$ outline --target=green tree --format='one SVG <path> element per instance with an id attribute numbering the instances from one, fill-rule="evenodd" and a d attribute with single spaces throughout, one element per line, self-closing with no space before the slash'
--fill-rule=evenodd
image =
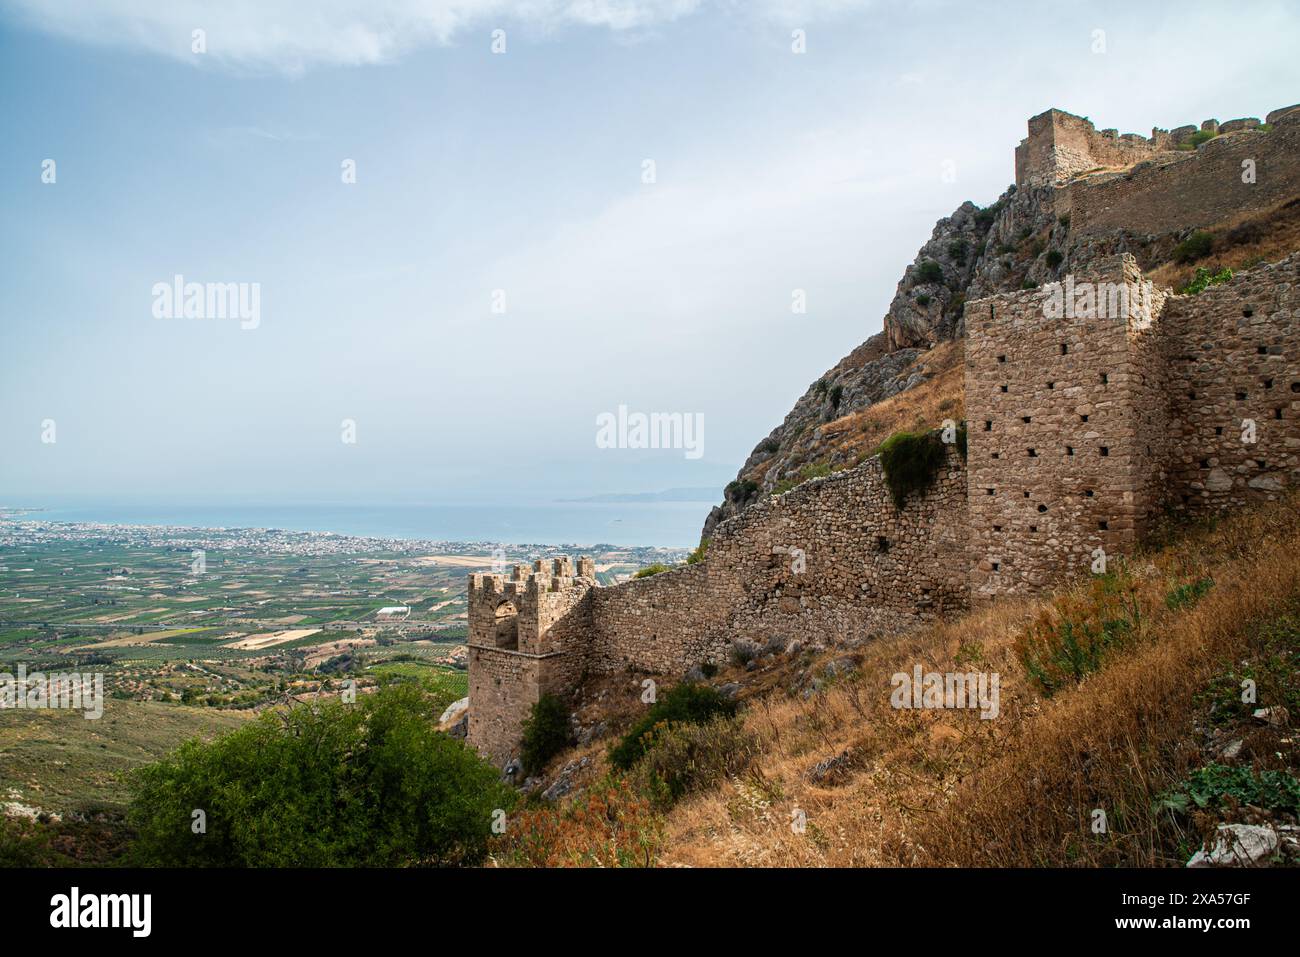
<path id="1" fill-rule="evenodd" d="M 484 858 L 495 810 L 510 808 L 513 792 L 499 780 L 497 772 L 462 742 L 435 730 L 440 702 L 411 684 L 391 685 L 348 706 L 336 700 L 266 714 L 252 724 L 208 743 L 188 741 L 165 759 L 132 772 L 129 819 L 139 836 L 132 852 L 137 863 L 153 866 L 391 866 L 472 864 Z M 196 811 L 202 811 L 206 833 L 195 833 Z"/>
<path id="2" fill-rule="evenodd" d="M 520 758 L 528 774 L 540 771 L 548 761 L 569 744 L 569 712 L 562 698 L 552 694 L 543 694 L 533 706 L 530 717 L 523 722 Z"/>

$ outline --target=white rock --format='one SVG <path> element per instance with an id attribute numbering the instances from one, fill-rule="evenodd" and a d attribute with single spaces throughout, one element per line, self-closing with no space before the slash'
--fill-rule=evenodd
<path id="1" fill-rule="evenodd" d="M 1278 835 L 1272 828 L 1245 824 L 1229 824 L 1218 826 L 1214 847 L 1207 853 L 1204 849 L 1199 851 L 1186 863 L 1188 868 L 1236 866 L 1253 866 L 1270 855 L 1277 849 L 1279 842 Z"/>
<path id="2" fill-rule="evenodd" d="M 439 721 L 440 725 L 455 721 L 467 711 L 469 707 L 469 698 L 465 697 L 452 703 L 443 713 Z"/>

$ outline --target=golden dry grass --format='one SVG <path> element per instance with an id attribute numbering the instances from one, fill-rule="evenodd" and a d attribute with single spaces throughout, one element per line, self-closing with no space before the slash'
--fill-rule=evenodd
<path id="1" fill-rule="evenodd" d="M 1291 199 L 1278 204 L 1262 213 L 1243 213 L 1212 226 L 1208 230 L 1214 238 L 1214 250 L 1205 260 L 1185 264 L 1167 262 L 1149 270 L 1146 275 L 1158 288 L 1182 289 L 1194 276 L 1197 268 L 1204 267 L 1216 272 L 1225 267 L 1238 270 L 1265 262 L 1274 262 L 1287 257 L 1300 248 L 1300 199 Z"/>
<path id="2" fill-rule="evenodd" d="M 910 368 L 927 374 L 930 378 L 914 387 L 866 408 L 849 413 L 821 426 L 818 437 L 807 439 L 800 461 L 831 463 L 833 468 L 853 467 L 868 458 L 886 438 L 900 430 L 916 431 L 937 427 L 945 418 L 960 422 L 964 417 L 964 343 L 959 340 L 940 344 L 919 356 Z M 745 477 L 760 483 L 775 460 L 768 460 L 755 467 Z"/>
<path id="3" fill-rule="evenodd" d="M 865 647 L 857 676 L 807 700 L 777 690 L 749 702 L 744 721 L 763 752 L 752 773 L 682 802 L 668 816 L 660 864 L 683 866 L 1062 865 L 1177 865 L 1199 835 L 1170 833 L 1171 822 L 1153 811 L 1153 799 L 1203 759 L 1194 723 L 1200 690 L 1249 648 L 1254 625 L 1284 613 L 1300 595 L 1300 517 L 1295 500 L 1232 518 L 1131 564 L 1146 617 L 1146 639 L 1079 684 L 1044 701 L 1034 689 L 1014 651 L 1016 637 L 1050 600 L 997 602 L 959 619 Z M 997 671 L 1001 677 L 1001 711 L 998 719 L 984 721 L 973 711 L 898 711 L 889 706 L 890 676 L 919 664 L 929 671 Z M 1217 583 L 1191 610 L 1171 611 L 1163 601 L 1171 585 L 1208 575 Z M 814 763 L 842 754 L 849 768 L 835 781 L 813 784 L 808 773 Z M 1112 826 L 1104 837 L 1089 833 L 1092 809 L 1104 808 Z M 1268 745 L 1291 762 L 1296 754 L 1288 736 Z M 796 809 L 807 815 L 805 834 L 790 827 Z"/>

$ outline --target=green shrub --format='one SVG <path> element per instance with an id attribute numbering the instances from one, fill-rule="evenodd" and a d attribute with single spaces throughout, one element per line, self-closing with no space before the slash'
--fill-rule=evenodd
<path id="1" fill-rule="evenodd" d="M 937 262 L 933 260 L 928 259 L 921 263 L 916 272 L 916 284 L 935 283 L 939 283 L 943 282 L 944 276 L 941 265 Z"/>
<path id="2" fill-rule="evenodd" d="M 735 717 L 718 717 L 699 724 L 677 722 L 661 724 L 654 734 L 652 744 L 636 764 L 633 779 L 639 790 L 665 811 L 686 794 L 710 787 L 722 780 L 742 773 L 751 766 L 760 751 L 755 737 L 744 729 L 741 720 Z"/>
<path id="3" fill-rule="evenodd" d="M 1214 244 L 1213 235 L 1201 229 L 1193 232 L 1185 239 L 1174 247 L 1172 254 L 1177 262 L 1185 264 L 1204 258 L 1210 254 Z"/>
<path id="4" fill-rule="evenodd" d="M 928 306 L 932 300 L 930 296 L 925 294 L 922 294 L 915 297 L 915 303 L 923 308 Z"/>
<path id="5" fill-rule="evenodd" d="M 985 232 L 991 227 L 1006 204 L 1007 200 L 1004 198 L 987 207 L 979 208 L 975 214 L 975 223 L 977 227 L 981 232 Z"/>
<path id="6" fill-rule="evenodd" d="M 1214 579 L 1206 577 L 1189 583 L 1180 584 L 1168 592 L 1165 598 L 1166 605 L 1170 610 L 1175 611 L 1187 609 L 1195 605 L 1214 585 Z"/>
<path id="7" fill-rule="evenodd" d="M 1088 587 L 1056 598 L 1016 640 L 1015 650 L 1029 677 L 1044 695 L 1049 697 L 1062 688 L 1076 683 L 1101 668 L 1109 655 L 1134 644 L 1141 638 L 1143 622 L 1133 583 L 1123 569 L 1093 578 Z"/>
<path id="8" fill-rule="evenodd" d="M 533 706 L 529 717 L 523 722 L 520 757 L 526 773 L 535 773 L 541 770 L 549 760 L 570 744 L 568 708 L 560 697 L 552 694 L 543 694 Z"/>
<path id="9" fill-rule="evenodd" d="M 670 690 L 646 712 L 611 750 L 609 756 L 612 764 L 623 771 L 631 768 L 645 753 L 653 743 L 657 733 L 657 726 L 679 723 L 699 724 L 720 716 L 730 717 L 735 714 L 736 705 L 710 686 L 684 682 Z"/>
<path id="10" fill-rule="evenodd" d="M 925 489 L 932 483 L 944 460 L 944 448 L 940 433 L 933 432 L 899 432 L 892 435 L 881 444 L 878 450 L 886 480 L 896 507 L 900 509 L 904 506 L 907 496 L 913 492 Z"/>
<path id="11" fill-rule="evenodd" d="M 830 463 L 806 463 L 793 478 L 784 479 L 774 487 L 773 494 L 783 494 L 813 478 L 823 477 L 833 474 L 834 470 Z"/>
<path id="12" fill-rule="evenodd" d="M 754 480 L 746 478 L 738 480 L 734 480 L 725 487 L 724 497 L 734 502 L 743 503 L 747 501 L 760 491 L 760 486 Z"/>
<path id="13" fill-rule="evenodd" d="M 1300 782 L 1286 770 L 1267 770 L 1256 774 L 1250 767 L 1232 767 L 1213 763 L 1191 773 L 1181 786 L 1161 795 L 1158 802 L 1160 807 L 1182 813 L 1194 809 L 1216 809 L 1228 807 L 1250 805 L 1271 811 L 1300 812 Z"/>
<path id="14" fill-rule="evenodd" d="M 1214 131 L 1206 130 L 1199 130 L 1192 134 L 1178 146 L 1179 149 L 1187 151 L 1195 150 L 1201 144 L 1217 137 L 1219 133 Z"/>
<path id="15" fill-rule="evenodd" d="M 686 564 L 695 564 L 703 561 L 706 556 L 710 540 L 707 538 L 702 538 L 696 549 L 686 558 Z"/>
<path id="16" fill-rule="evenodd" d="M 968 253 L 969 247 L 967 242 L 963 239 L 958 239 L 950 242 L 947 248 L 947 251 L 950 257 L 960 264 L 965 263 Z"/>
<path id="17" fill-rule="evenodd" d="M 1224 283 L 1230 281 L 1233 277 L 1233 270 L 1227 266 L 1217 272 L 1213 272 L 1205 267 L 1198 267 L 1194 277 L 1189 283 L 1180 290 L 1180 294 L 1191 295 L 1198 294 L 1210 286 Z"/>
<path id="18" fill-rule="evenodd" d="M 654 563 L 637 570 L 633 577 L 638 579 L 645 578 L 671 570 L 668 565 L 661 563 Z"/>
<path id="19" fill-rule="evenodd" d="M 1045 263 L 1049 268 L 1054 269 L 1060 266 L 1064 259 L 1063 255 L 1059 250 L 1053 249 L 1047 252 L 1045 256 Z"/>
<path id="20" fill-rule="evenodd" d="M 1058 216 L 1058 221 L 1059 225 L 1068 230 L 1071 219 L 1069 212 Z"/>
<path id="21" fill-rule="evenodd" d="M 135 770 L 128 779 L 132 795 L 128 817 L 137 834 L 133 860 L 147 866 L 279 867 L 453 865 L 476 863 L 485 856 L 494 810 L 509 808 L 514 792 L 500 781 L 498 772 L 461 741 L 435 730 L 443 702 L 410 684 L 390 685 L 349 705 L 334 700 L 263 715 L 259 720 L 209 743 L 191 740 L 162 760 Z M 194 810 L 206 812 L 206 834 L 191 831 Z"/>
<path id="22" fill-rule="evenodd" d="M 830 389 L 828 397 L 832 411 L 838 410 L 843 394 L 843 386 L 837 384 Z"/>

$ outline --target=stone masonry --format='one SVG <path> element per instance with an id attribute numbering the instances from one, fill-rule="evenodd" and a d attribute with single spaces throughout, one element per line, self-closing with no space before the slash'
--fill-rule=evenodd
<path id="1" fill-rule="evenodd" d="M 1300 481 L 1300 253 L 1278 263 L 1258 266 L 1193 296 L 1153 289 L 1128 254 L 1098 259 L 1085 271 L 1037 289 L 1005 293 L 965 303 L 967 454 L 950 445 L 931 486 L 895 507 L 878 457 L 758 502 L 715 527 L 703 561 L 611 587 L 597 585 L 592 559 L 561 557 L 515 568 L 510 575 L 469 576 L 469 742 L 500 766 L 516 755 L 523 722 L 542 694 L 569 694 L 588 675 L 620 672 L 677 675 L 698 664 L 723 662 L 739 642 L 857 640 L 900 632 L 999 595 L 1032 593 L 1132 552 L 1162 514 L 1198 515 L 1276 498 Z M 1229 134 L 1168 160 L 1195 127 L 1125 138 L 1057 110 L 1035 117 L 1016 155 L 1017 182 L 1054 184 L 1062 201 L 1090 220 L 1121 216 L 1104 192 L 1082 193 L 1071 176 L 1097 167 L 1136 163 L 1127 186 L 1103 177 L 1095 189 L 1129 190 L 1149 197 L 1156 215 L 1205 222 L 1198 210 L 1160 211 L 1161 197 L 1175 195 L 1178 171 L 1188 173 L 1215 216 L 1222 198 L 1201 175 L 1235 180 L 1245 147 L 1283 184 L 1268 199 L 1300 191 L 1300 107 L 1269 114 L 1270 132 L 1245 119 L 1218 127 Z"/>

